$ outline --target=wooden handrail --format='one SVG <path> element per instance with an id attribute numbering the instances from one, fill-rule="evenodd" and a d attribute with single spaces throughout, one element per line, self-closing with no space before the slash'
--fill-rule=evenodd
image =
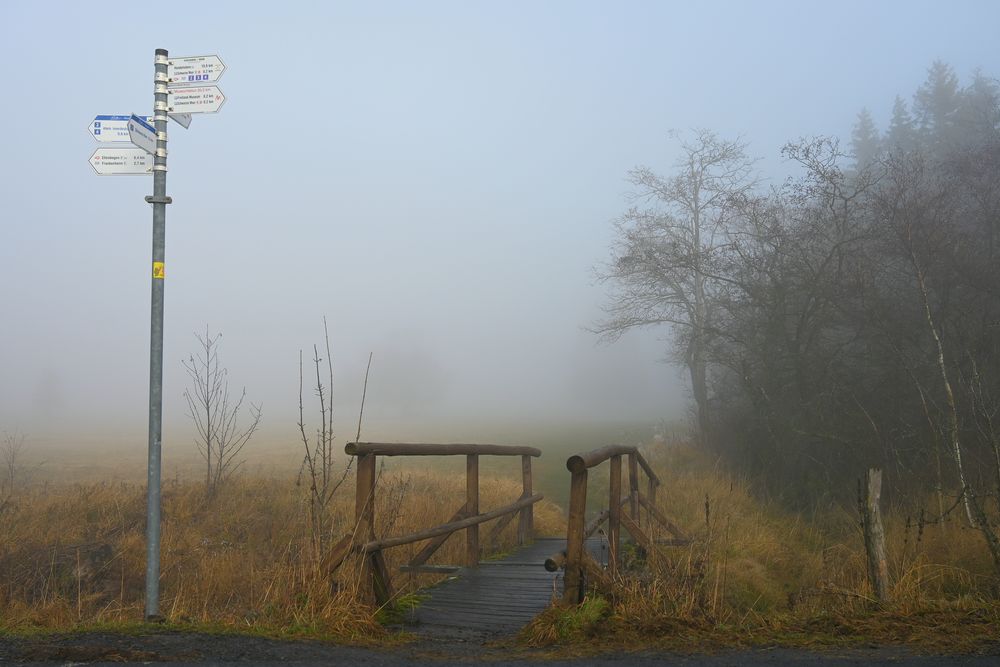
<path id="1" fill-rule="evenodd" d="M 649 479 L 657 486 L 661 483 L 658 477 L 636 446 L 609 445 L 585 453 L 569 457 L 566 464 L 567 469 L 571 472 L 579 472 L 594 467 L 615 456 L 627 455 L 634 456 L 639 466 L 643 468 Z"/>
<path id="2" fill-rule="evenodd" d="M 419 456 L 442 455 L 479 455 L 502 456 L 522 456 L 541 457 L 540 449 L 526 446 L 483 444 L 440 444 L 351 442 L 346 444 L 345 451 L 348 455 L 357 456 L 371 454 L 382 456 Z"/>
<path id="3" fill-rule="evenodd" d="M 592 468 L 617 455 L 626 455 L 636 453 L 636 448 L 620 445 L 609 445 L 582 454 L 574 455 L 568 458 L 566 465 L 567 469 L 571 472 L 581 472 L 586 469 Z"/>

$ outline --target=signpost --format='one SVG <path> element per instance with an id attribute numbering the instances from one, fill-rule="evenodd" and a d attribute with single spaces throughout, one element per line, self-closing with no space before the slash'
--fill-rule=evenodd
<path id="1" fill-rule="evenodd" d="M 153 194 L 144 199 L 153 206 L 151 296 L 148 458 L 147 478 L 146 575 L 145 617 L 147 621 L 161 620 L 159 613 L 161 478 L 161 454 L 164 286 L 165 278 L 165 206 L 173 201 L 166 194 L 167 148 L 167 125 L 170 117 L 185 128 L 190 126 L 192 113 L 216 113 L 226 99 L 217 86 L 204 84 L 217 81 L 226 67 L 216 55 L 169 59 L 167 50 L 156 49 L 154 64 L 154 115 L 150 117 L 116 115 L 98 115 L 88 129 L 97 142 L 113 144 L 98 148 L 89 160 L 97 174 L 153 174 Z"/>
<path id="2" fill-rule="evenodd" d="M 95 140 L 102 143 L 119 142 L 129 142 L 128 126 L 128 122 L 131 116 L 127 115 L 97 115 L 88 127 L 88 132 L 93 136 Z M 153 116 L 147 116 L 142 119 L 147 123 L 153 123 Z"/>
<path id="3" fill-rule="evenodd" d="M 133 114 L 128 123 L 128 132 L 131 143 L 138 147 L 143 149 L 151 155 L 156 155 L 157 137 L 155 128 L 137 116 Z"/>
<path id="4" fill-rule="evenodd" d="M 217 55 L 210 55 L 206 56 L 196 56 L 180 58 L 173 58 L 168 61 L 168 84 L 172 86 L 180 84 L 202 84 L 214 82 L 220 78 L 226 69 L 225 65 Z"/>
<path id="5" fill-rule="evenodd" d="M 225 101 L 225 97 L 220 89 L 214 85 L 208 86 L 172 87 L 168 89 L 168 104 L 167 111 L 171 113 L 214 113 L 218 111 Z"/>
<path id="6" fill-rule="evenodd" d="M 100 175 L 137 174 L 152 174 L 153 160 L 151 155 L 141 148 L 129 147 L 102 147 L 95 150 L 90 159 L 91 166 Z"/>

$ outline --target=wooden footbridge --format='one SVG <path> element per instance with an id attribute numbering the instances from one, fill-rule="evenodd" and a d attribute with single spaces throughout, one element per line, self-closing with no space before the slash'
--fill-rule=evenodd
<path id="1" fill-rule="evenodd" d="M 424 599 L 406 618 L 411 631 L 429 635 L 478 636 L 514 633 L 553 602 L 570 605 L 583 601 L 588 580 L 614 583 L 621 572 L 621 527 L 625 528 L 635 542 L 649 551 L 663 545 L 680 546 L 691 541 L 655 504 L 659 478 L 636 447 L 613 445 L 570 457 L 565 465 L 571 474 L 566 538 L 533 538 L 533 505 L 544 497 L 532 489 L 532 459 L 541 456 L 541 451 L 533 447 L 469 444 L 353 443 L 346 445 L 347 454 L 357 457 L 356 529 L 332 548 L 323 565 L 332 574 L 352 553 L 361 557 L 361 594 L 378 605 L 390 604 L 397 595 L 383 551 L 400 545 L 424 542 L 423 548 L 400 569 L 404 572 L 447 574 L 447 580 L 420 592 Z M 377 538 L 375 531 L 376 463 L 379 456 L 466 456 L 466 495 L 464 503 L 447 523 L 405 536 Z M 481 456 L 508 456 L 521 458 L 522 492 L 518 498 L 506 506 L 486 512 L 479 512 L 479 460 Z M 494 520 L 487 542 L 492 543 L 517 515 L 517 549 L 502 559 L 481 561 L 480 526 Z M 608 505 L 588 522 L 586 518 L 588 471 L 609 461 Z M 427 565 L 429 559 L 453 533 L 465 532 L 465 562 L 461 565 Z M 623 459 L 627 460 L 627 492 L 623 492 Z M 640 471 L 646 476 L 646 494 L 640 493 Z M 669 539 L 656 539 L 663 531 L 673 536 Z"/>

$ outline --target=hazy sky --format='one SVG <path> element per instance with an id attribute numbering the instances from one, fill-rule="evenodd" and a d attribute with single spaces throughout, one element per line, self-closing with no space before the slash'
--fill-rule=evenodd
<path id="1" fill-rule="evenodd" d="M 367 413 L 373 433 L 408 440 L 408 425 L 465 423 L 482 417 L 514 423 L 544 419 L 649 420 L 682 416 L 686 393 L 675 369 L 656 362 L 665 356 L 664 330 L 630 334 L 613 346 L 600 346 L 584 328 L 601 316 L 602 293 L 591 270 L 606 258 L 613 219 L 625 209 L 626 170 L 641 163 L 666 171 L 677 155 L 667 131 L 704 125 L 725 136 L 744 135 L 768 173 L 786 175 L 777 153 L 783 142 L 814 133 L 847 136 L 858 109 L 867 105 L 884 128 L 895 93 L 910 96 L 935 58 L 946 60 L 965 81 L 975 66 L 1000 75 L 1000 2 L 323 2 L 20 2 L 0 1 L 0 118 L 6 149 L 0 170 L 0 430 L 18 428 L 36 440 L 133 440 L 144 448 L 147 407 L 151 210 L 142 198 L 151 192 L 151 176 L 96 176 L 87 160 L 97 145 L 87 132 L 94 115 L 152 111 L 153 50 L 166 47 L 173 56 L 220 54 L 228 68 L 219 84 L 228 99 L 219 114 L 197 116 L 189 130 L 170 125 L 166 262 L 165 443 L 187 441 L 181 360 L 195 350 L 194 330 L 223 331 L 221 352 L 234 384 L 263 405 L 265 426 L 273 437 L 295 439 L 299 350 L 322 341 L 322 317 L 327 315 L 334 355 L 340 434 L 353 428 L 367 353 L 374 352 Z"/>

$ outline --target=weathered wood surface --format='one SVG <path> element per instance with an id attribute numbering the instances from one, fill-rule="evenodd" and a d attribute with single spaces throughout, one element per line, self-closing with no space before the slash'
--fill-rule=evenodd
<path id="1" fill-rule="evenodd" d="M 525 506 L 530 505 L 543 499 L 543 494 L 536 494 L 527 498 L 522 498 L 507 506 L 438 526 L 434 528 L 403 536 L 372 540 L 363 545 L 362 549 L 367 552 L 390 548 L 447 534 L 498 518 L 508 513 L 516 512 Z"/>
<path id="2" fill-rule="evenodd" d="M 620 564 L 619 550 L 620 546 L 620 523 L 622 497 L 621 492 L 621 455 L 616 455 L 611 457 L 609 493 L 609 525 L 607 533 L 609 545 L 609 571 L 612 576 L 616 575 Z"/>
<path id="3" fill-rule="evenodd" d="M 410 615 L 407 625 L 409 631 L 428 636 L 475 639 L 516 633 L 534 617 L 561 596 L 563 588 L 562 573 L 547 572 L 544 567 L 545 558 L 566 547 L 563 538 L 543 538 L 517 550 L 503 560 L 481 562 L 477 568 L 463 568 L 452 578 L 423 592 L 429 596 Z M 596 561 L 605 565 L 608 557 L 606 542 L 598 537 L 586 541 L 586 547 Z"/>
<path id="4" fill-rule="evenodd" d="M 572 474 L 571 481 L 570 504 L 568 518 L 566 550 L 565 583 L 562 601 L 567 604 L 578 604 L 582 599 L 585 588 L 582 578 L 582 572 L 579 567 L 584 546 L 586 522 L 585 523 L 588 472 L 586 468 Z"/>
<path id="5" fill-rule="evenodd" d="M 408 565 L 413 568 L 417 568 L 425 564 L 430 557 L 438 550 L 451 535 L 453 533 L 445 533 L 432 539 L 413 557 Z M 452 523 L 463 519 L 468 518 L 469 514 L 467 510 L 467 506 L 463 505 L 452 517 L 448 523 Z"/>
<path id="6" fill-rule="evenodd" d="M 638 499 L 641 504 L 650 514 L 654 518 L 659 522 L 661 526 L 673 535 L 678 540 L 685 542 L 690 542 L 690 538 L 657 508 L 654 502 L 639 494 Z"/>
<path id="7" fill-rule="evenodd" d="M 468 454 L 467 459 L 467 468 L 466 479 L 467 493 L 466 506 L 471 516 L 479 515 L 479 454 Z M 473 524 L 466 528 L 466 566 L 473 567 L 478 563 L 480 555 L 479 536 L 479 524 Z"/>
<path id="8" fill-rule="evenodd" d="M 884 530 L 881 517 L 880 503 L 882 483 L 882 473 L 880 469 L 873 468 L 868 470 L 866 477 L 866 490 L 862 503 L 862 523 L 868 566 L 869 581 L 878 601 L 884 603 L 888 598 L 888 572 Z"/>
<path id="9" fill-rule="evenodd" d="M 566 467 L 571 472 L 579 472 L 596 466 L 616 455 L 627 455 L 631 458 L 630 465 L 641 466 L 647 475 L 657 486 L 661 483 L 658 477 L 636 446 L 609 445 L 588 452 L 571 456 L 567 460 Z"/>
<path id="10" fill-rule="evenodd" d="M 522 545 L 527 543 L 534 531 L 533 518 L 533 506 L 527 506 L 521 510 L 519 517 L 518 530 L 518 544 Z M 532 464 L 530 456 L 524 455 L 522 458 L 522 497 L 527 497 L 532 495 L 533 484 L 532 479 Z"/>
<path id="11" fill-rule="evenodd" d="M 535 447 L 486 444 L 445 444 L 423 443 L 386 443 L 352 442 L 345 445 L 345 451 L 348 455 L 357 456 L 372 454 L 383 456 L 423 456 L 458 455 L 524 456 L 537 457 L 541 456 L 541 450 Z"/>

